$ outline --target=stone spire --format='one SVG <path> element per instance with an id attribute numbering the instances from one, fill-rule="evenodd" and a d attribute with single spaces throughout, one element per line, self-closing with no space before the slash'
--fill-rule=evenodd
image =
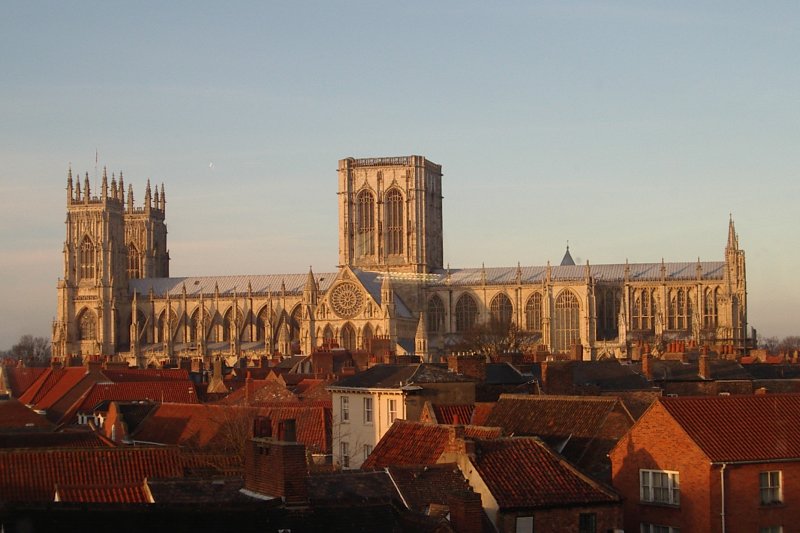
<path id="1" fill-rule="evenodd" d="M 74 189 L 72 173 L 71 164 L 70 164 L 68 169 L 67 184 L 67 199 L 68 203 L 72 201 L 74 193 L 73 189 Z"/>
<path id="2" fill-rule="evenodd" d="M 729 215 L 729 220 L 728 237 L 727 242 L 726 249 L 730 250 L 734 250 L 738 249 L 738 237 L 736 234 L 734 223 L 732 216 L 732 214 Z"/>
<path id="3" fill-rule="evenodd" d="M 88 172 L 85 173 L 84 184 L 84 202 L 88 203 L 90 199 L 90 188 Z"/>
<path id="4" fill-rule="evenodd" d="M 146 185 L 145 193 L 144 206 L 146 209 L 150 209 L 152 204 L 152 198 L 150 181 L 148 178 Z"/>
<path id="5" fill-rule="evenodd" d="M 161 193 L 160 198 L 161 196 L 161 201 L 160 210 L 165 211 L 166 200 L 165 197 L 164 185 L 162 182 L 161 187 Z"/>
<path id="6" fill-rule="evenodd" d="M 107 199 L 108 193 L 108 189 L 107 170 L 105 166 L 103 168 L 101 187 L 101 199 L 103 200 Z"/>
<path id="7" fill-rule="evenodd" d="M 124 202 L 125 189 L 124 185 L 123 174 L 121 170 L 120 172 L 119 185 L 119 198 L 120 202 Z"/>
<path id="8" fill-rule="evenodd" d="M 427 330 L 423 312 L 421 312 L 419 318 L 415 336 L 415 347 L 416 355 L 420 356 L 423 361 L 428 360 L 428 347 Z"/>
<path id="9" fill-rule="evenodd" d="M 117 185 L 116 178 L 114 173 L 112 173 L 111 187 L 110 192 L 111 190 L 111 196 L 114 200 L 118 199 L 118 190 Z"/>
<path id="10" fill-rule="evenodd" d="M 133 189 L 131 184 L 129 184 L 128 189 L 127 203 L 128 211 L 132 212 L 134 208 L 134 200 Z M 122 181 L 122 177 L 121 175 L 120 181 Z"/>
<path id="11" fill-rule="evenodd" d="M 313 273 L 312 267 L 310 265 L 305 284 L 303 291 L 303 296 L 305 303 L 312 305 L 316 305 L 317 301 L 317 288 Z"/>

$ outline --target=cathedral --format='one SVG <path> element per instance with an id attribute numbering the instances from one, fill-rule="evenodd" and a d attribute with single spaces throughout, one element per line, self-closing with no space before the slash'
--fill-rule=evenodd
<path id="1" fill-rule="evenodd" d="M 532 340 L 525 350 L 589 360 L 608 357 L 627 358 L 635 344 L 663 345 L 670 341 L 728 345 L 739 351 L 746 345 L 747 322 L 745 260 L 731 219 L 722 261 L 701 261 L 575 265 L 568 249 L 559 265 L 458 268 L 443 264 L 442 167 L 421 156 L 341 159 L 338 164 L 339 264 L 336 272 L 200 277 L 169 277 L 165 190 L 147 183 L 142 204 L 135 204 L 132 185 L 126 191 L 122 173 L 109 179 L 104 168 L 99 192 L 90 190 L 89 177 L 67 175 L 67 211 L 63 277 L 58 282 L 58 311 L 53 326 L 53 355 L 60 358 L 110 356 L 140 366 L 174 365 L 183 360 L 204 360 L 218 356 L 230 361 L 312 352 L 323 345 L 372 351 L 377 345 L 396 355 L 420 355 L 425 361 L 436 361 L 461 346 L 479 328 L 493 327 Z"/>

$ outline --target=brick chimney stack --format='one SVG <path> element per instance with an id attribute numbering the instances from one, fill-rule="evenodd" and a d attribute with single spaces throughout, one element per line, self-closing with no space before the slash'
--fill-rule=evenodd
<path id="1" fill-rule="evenodd" d="M 308 504 L 308 468 L 306 460 L 305 446 L 298 443 L 279 441 L 267 438 L 252 438 L 247 444 L 245 459 L 245 489 L 263 495 L 282 498 L 287 505 L 303 506 Z"/>
<path id="2" fill-rule="evenodd" d="M 447 498 L 450 515 L 451 526 L 456 533 L 481 533 L 483 530 L 483 511 L 482 502 L 480 494 L 471 491 L 466 491 L 455 493 L 450 493 Z"/>
<path id="3" fill-rule="evenodd" d="M 701 378 L 707 380 L 711 379 L 711 371 L 709 357 L 706 355 L 701 355 L 699 359 L 699 368 L 698 373 Z"/>
<path id="4" fill-rule="evenodd" d="M 254 400 L 254 389 L 253 380 L 250 371 L 247 371 L 245 382 L 245 389 L 246 405 L 252 405 Z"/>
<path id="5" fill-rule="evenodd" d="M 653 375 L 651 363 L 651 355 L 649 352 L 645 352 L 641 355 L 642 367 L 642 372 L 648 381 L 653 381 Z"/>

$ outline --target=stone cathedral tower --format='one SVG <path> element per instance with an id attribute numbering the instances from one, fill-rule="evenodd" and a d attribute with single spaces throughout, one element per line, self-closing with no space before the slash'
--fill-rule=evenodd
<path id="1" fill-rule="evenodd" d="M 339 224 L 339 265 L 374 271 L 425 273 L 442 268 L 443 262 L 441 166 L 420 156 L 357 159 L 351 158 L 340 160 L 338 168 Z"/>
<path id="2" fill-rule="evenodd" d="M 53 355 L 61 357 L 114 353 L 129 346 L 130 303 L 129 280 L 139 278 L 160 278 L 169 276 L 169 257 L 167 249 L 167 232 L 164 220 L 166 203 L 163 185 L 153 192 L 148 180 L 142 207 L 134 206 L 133 187 L 129 186 L 126 198 L 123 175 L 112 175 L 110 185 L 104 167 L 99 194 L 91 192 L 88 173 L 84 177 L 82 188 L 79 175 L 74 183 L 71 167 L 67 179 L 67 199 L 66 237 L 63 249 L 64 265 L 63 278 L 58 281 L 58 302 L 57 317 L 53 325 Z"/>

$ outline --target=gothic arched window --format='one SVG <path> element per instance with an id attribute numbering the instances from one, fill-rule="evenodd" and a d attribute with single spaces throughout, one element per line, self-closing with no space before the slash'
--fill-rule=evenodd
<path id="1" fill-rule="evenodd" d="M 129 279 L 137 279 L 142 277 L 141 272 L 141 258 L 139 252 L 136 247 L 132 242 L 128 247 L 128 265 L 127 274 Z"/>
<path id="2" fill-rule="evenodd" d="M 639 330 L 649 330 L 653 329 L 653 318 L 655 313 L 654 304 L 654 300 L 651 289 L 641 289 L 635 293 L 631 316 L 632 329 Z"/>
<path id="3" fill-rule="evenodd" d="M 526 330 L 533 332 L 542 332 L 542 294 L 537 292 L 530 296 L 526 303 L 525 313 L 526 311 Z"/>
<path id="4" fill-rule="evenodd" d="M 473 297 L 468 294 L 463 294 L 456 303 L 455 311 L 456 325 L 456 332 L 466 332 L 474 326 L 477 319 L 478 312 L 477 305 Z"/>
<path id="5" fill-rule="evenodd" d="M 197 310 L 191 315 L 189 322 L 188 341 L 191 342 L 196 342 L 198 338 L 199 315 L 201 311 Z"/>
<path id="6" fill-rule="evenodd" d="M 297 341 L 300 337 L 300 326 L 302 322 L 302 305 L 297 305 L 294 309 L 291 314 L 290 325 L 290 336 L 292 341 Z"/>
<path id="7" fill-rule="evenodd" d="M 444 306 L 439 296 L 435 295 L 428 301 L 427 316 L 427 328 L 428 332 L 436 333 L 444 331 L 445 311 Z"/>
<path id="8" fill-rule="evenodd" d="M 270 311 L 268 306 L 266 306 L 260 310 L 256 318 L 256 341 L 265 341 L 265 333 L 269 320 L 269 313 Z"/>
<path id="9" fill-rule="evenodd" d="M 580 343 L 580 308 L 578 300 L 574 293 L 568 290 L 564 290 L 556 299 L 554 309 L 555 314 L 554 319 L 554 351 L 562 353 L 567 351 L 574 345 Z"/>
<path id="10" fill-rule="evenodd" d="M 329 346 L 331 345 L 331 341 L 335 340 L 334 339 L 334 333 L 330 325 L 326 325 L 323 331 L 323 336 L 322 334 L 323 342 L 323 343 Z"/>
<path id="11" fill-rule="evenodd" d="M 88 309 L 84 309 L 78 319 L 78 328 L 79 340 L 83 341 L 88 340 L 95 340 L 97 335 L 97 323 L 95 313 Z"/>
<path id="12" fill-rule="evenodd" d="M 362 330 L 362 349 L 367 350 L 371 350 L 371 343 L 373 336 L 372 327 L 367 323 Z"/>
<path id="13" fill-rule="evenodd" d="M 598 340 L 610 340 L 618 337 L 618 319 L 620 307 L 621 294 L 618 290 L 614 290 L 610 288 L 598 288 L 596 295 L 597 333 Z"/>
<path id="14" fill-rule="evenodd" d="M 709 328 L 717 327 L 718 305 L 718 289 L 711 290 L 710 288 L 705 291 L 703 323 L 704 327 Z"/>
<path id="15" fill-rule="evenodd" d="M 386 243 L 386 255 L 398 255 L 403 254 L 403 232 L 404 228 L 403 199 L 401 192 L 397 189 L 393 188 L 386 194 L 385 199 Z"/>
<path id="16" fill-rule="evenodd" d="M 356 226 L 355 230 L 356 234 L 355 251 L 356 257 L 360 257 L 375 254 L 375 203 L 373 194 L 370 191 L 364 190 L 357 195 L 356 202 Z"/>
<path id="17" fill-rule="evenodd" d="M 513 309 L 512 304 L 508 296 L 503 293 L 500 293 L 494 297 L 491 303 L 490 309 L 492 322 L 502 326 L 507 326 L 511 323 L 513 316 Z"/>
<path id="18" fill-rule="evenodd" d="M 348 350 L 356 350 L 356 334 L 354 329 L 351 324 L 347 323 L 342 327 L 341 332 L 341 339 L 342 347 Z"/>
<path id="19" fill-rule="evenodd" d="M 686 290 L 681 288 L 670 292 L 670 303 L 668 309 L 668 329 L 673 330 L 684 330 L 689 328 L 690 324 L 689 318 L 691 305 Z"/>
<path id="20" fill-rule="evenodd" d="M 94 245 L 89 237 L 85 236 L 80 246 L 79 270 L 81 279 L 91 279 L 95 277 L 95 249 Z"/>

